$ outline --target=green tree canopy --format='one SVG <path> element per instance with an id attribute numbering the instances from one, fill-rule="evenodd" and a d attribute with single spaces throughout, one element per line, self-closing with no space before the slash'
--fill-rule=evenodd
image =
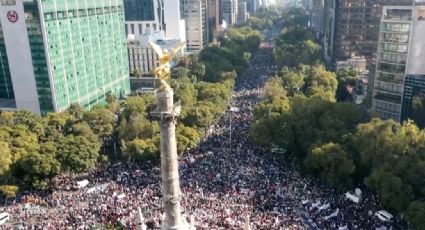
<path id="1" fill-rule="evenodd" d="M 157 137 L 153 139 L 135 139 L 125 144 L 124 151 L 125 157 L 130 160 L 142 161 L 145 160 L 155 160 L 159 159 L 159 154 L 158 150 L 159 142 L 159 138 Z"/>
<path id="2" fill-rule="evenodd" d="M 320 175 L 321 180 L 327 184 L 333 187 L 341 189 L 348 188 L 346 187 L 352 184 L 350 179 L 355 170 L 354 164 L 350 157 L 347 153 L 339 144 L 332 143 L 328 143 L 323 145 L 313 148 L 307 156 L 304 161 L 304 165 L 308 172 L 309 172 L 313 175 Z"/>
<path id="3" fill-rule="evenodd" d="M 0 141 L 0 157 L 1 161 L 0 168 L 0 176 L 4 175 L 10 168 L 10 167 L 13 162 L 13 158 L 11 150 L 8 143 L 3 141 Z"/>
<path id="4" fill-rule="evenodd" d="M 87 112 L 83 115 L 83 119 L 87 122 L 94 133 L 104 140 L 108 139 L 113 133 L 115 124 L 117 119 L 115 114 L 111 111 L 108 109 L 101 107 L 95 107 L 95 108 Z"/>
<path id="5" fill-rule="evenodd" d="M 414 229 L 422 229 L 425 225 L 425 202 L 417 201 L 410 203 L 409 207 L 407 211 L 407 216 L 409 220 L 409 221 Z"/>
<path id="6" fill-rule="evenodd" d="M 61 168 L 65 171 L 83 172 L 94 167 L 96 163 L 99 156 L 100 144 L 97 142 L 91 142 L 86 137 L 80 136 L 69 135 L 62 138 L 58 144 L 58 149 L 57 153 L 58 159 L 61 164 Z"/>

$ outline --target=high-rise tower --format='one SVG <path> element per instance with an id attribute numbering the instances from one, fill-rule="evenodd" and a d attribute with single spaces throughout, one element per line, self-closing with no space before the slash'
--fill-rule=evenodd
<path id="1" fill-rule="evenodd" d="M 377 57 L 377 63 L 373 90 L 372 109 L 378 116 L 384 119 L 393 119 L 397 121 L 401 120 L 403 94 L 406 75 L 425 75 L 425 67 L 424 63 L 425 57 L 425 6 L 389 6 L 384 8 L 379 31 L 379 37 Z"/>
<path id="2" fill-rule="evenodd" d="M 209 40 L 208 19 L 208 5 L 207 0 L 184 0 L 184 6 L 186 26 L 186 43 L 188 52 L 198 52 L 204 48 L 208 44 Z"/>
<path id="3" fill-rule="evenodd" d="M 5 98 L 14 99 L 16 109 L 27 109 L 36 113 L 58 112 L 67 109 L 71 103 L 77 103 L 86 108 L 105 102 L 106 95 L 110 93 L 119 97 L 130 93 L 127 54 L 124 29 L 124 16 L 122 0 L 65 0 L 61 1 L 41 0 L 14 0 L 12 1 L 2 1 L 0 7 L 0 20 L 2 31 L 0 38 L 0 88 L 6 89 L 6 93 L 1 92 L 1 97 Z"/>

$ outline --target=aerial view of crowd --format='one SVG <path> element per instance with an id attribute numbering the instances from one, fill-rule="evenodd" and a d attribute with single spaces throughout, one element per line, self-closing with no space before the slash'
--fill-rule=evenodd
<path id="1" fill-rule="evenodd" d="M 249 133 L 253 107 L 261 100 L 262 87 L 266 78 L 277 70 L 270 49 L 263 49 L 254 55 L 246 72 L 237 78 L 232 102 L 225 114 L 211 126 L 207 136 L 203 139 L 197 148 L 189 149 L 179 157 L 179 169 L 182 194 L 181 201 L 184 219 L 194 218 L 196 229 L 249 229 L 284 229 L 402 229 L 405 227 L 395 218 L 385 223 L 374 214 L 381 209 L 377 198 L 363 190 L 361 202 L 354 202 L 341 193 L 321 185 L 313 179 L 301 176 L 291 165 L 282 163 L 268 148 L 258 146 L 250 139 Z M 157 163 L 147 162 L 143 164 L 125 163 L 114 164 L 106 168 L 97 168 L 84 174 L 68 174 L 59 176 L 50 182 L 49 191 L 45 193 L 29 193 L 23 194 L 10 204 L 5 211 L 11 214 L 11 222 L 19 224 L 20 229 L 103 229 L 109 226 L 120 226 L 124 229 L 136 229 L 138 221 L 137 208 L 141 208 L 147 229 L 160 229 L 163 216 L 163 208 L 161 196 L 160 169 Z"/>

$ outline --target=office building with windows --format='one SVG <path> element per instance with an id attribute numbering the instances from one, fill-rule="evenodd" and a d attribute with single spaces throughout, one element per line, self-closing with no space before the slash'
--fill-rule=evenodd
<path id="1" fill-rule="evenodd" d="M 184 7 L 184 0 L 165 0 L 163 7 L 163 20 L 165 35 L 167 39 L 178 39 L 183 42 L 186 42 L 186 31 Z"/>
<path id="2" fill-rule="evenodd" d="M 424 114 L 425 110 L 425 75 L 407 75 L 405 78 L 405 82 L 403 95 L 402 114 L 401 121 L 406 121 L 409 119 L 413 120 L 420 128 L 425 128 L 425 118 Z"/>
<path id="3" fill-rule="evenodd" d="M 389 6 L 384 8 L 380 26 L 376 69 L 373 88 L 372 109 L 375 114 L 384 119 L 393 119 L 397 121 L 401 121 L 402 105 L 403 96 L 406 80 L 405 75 L 425 75 L 425 67 L 424 63 L 425 57 L 425 6 Z"/>
<path id="4" fill-rule="evenodd" d="M 249 16 L 249 13 L 247 11 L 247 3 L 245 2 L 239 2 L 238 5 L 237 23 L 238 24 L 244 24 L 247 20 Z"/>
<path id="5" fill-rule="evenodd" d="M 212 42 L 215 34 L 217 32 L 220 30 L 220 8 L 219 1 L 217 0 L 208 0 L 208 28 L 210 36 L 208 37 L 210 38 L 209 42 Z"/>
<path id="6" fill-rule="evenodd" d="M 207 10 L 208 5 L 207 0 L 184 0 L 184 7 L 186 27 L 186 46 L 188 52 L 198 52 L 204 48 L 208 44 L 209 40 L 208 19 L 208 8 Z"/>
<path id="7" fill-rule="evenodd" d="M 39 114 L 62 111 L 68 108 L 70 104 L 77 103 L 88 109 L 97 104 L 104 103 L 107 94 L 111 93 L 119 97 L 123 97 L 130 92 L 126 43 L 124 28 L 124 13 L 122 0 L 65 0 L 61 1 L 47 0 L 2 0 L 0 7 L 0 22 L 1 26 L 0 45 L 0 76 L 1 100 L 12 100 L 15 109 L 26 109 Z"/>
<path id="8" fill-rule="evenodd" d="M 237 23 L 238 7 L 238 0 L 223 0 L 221 1 L 220 2 L 220 7 L 221 23 L 224 24 L 232 25 Z M 222 22 L 225 21 L 226 23 Z"/>
<path id="9" fill-rule="evenodd" d="M 125 18 L 125 27 L 126 35 L 132 34 L 137 39 L 146 32 L 149 31 L 148 33 L 162 30 L 162 13 L 163 13 L 161 0 L 124 0 Z"/>

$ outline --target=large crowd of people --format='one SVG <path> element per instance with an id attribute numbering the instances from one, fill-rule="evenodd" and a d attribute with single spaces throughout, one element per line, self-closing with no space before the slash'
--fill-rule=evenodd
<path id="1" fill-rule="evenodd" d="M 249 137 L 250 122 L 252 118 L 252 110 L 260 99 L 261 89 L 266 78 L 276 70 L 270 50 L 266 49 L 260 51 L 254 56 L 248 69 L 242 76 L 238 77 L 232 102 L 225 114 L 213 125 L 198 147 L 188 150 L 179 157 L 180 180 L 182 193 L 181 201 L 184 219 L 194 218 L 196 229 L 230 229 L 242 229 L 249 223 L 250 229 L 373 229 L 383 226 L 389 227 L 399 222 L 383 223 L 372 214 L 379 209 L 379 204 L 372 195 L 363 192 L 363 203 L 357 204 L 345 199 L 344 195 L 323 186 L 316 182 L 301 176 L 290 166 L 279 162 L 278 156 L 270 153 L 270 149 L 256 146 Z M 123 163 L 112 165 L 106 168 L 97 168 L 84 174 L 70 174 L 58 176 L 50 182 L 50 192 L 45 194 L 25 194 L 6 208 L 13 217 L 13 221 L 21 224 L 23 229 L 104 229 L 108 226 L 120 226 L 124 229 L 135 229 L 138 222 L 137 208 L 141 207 L 147 229 L 160 229 L 163 218 L 163 208 L 161 196 L 160 170 L 157 163 L 147 162 L 142 165 L 133 163 Z M 77 181 L 87 180 L 89 184 L 83 188 L 79 188 Z"/>

